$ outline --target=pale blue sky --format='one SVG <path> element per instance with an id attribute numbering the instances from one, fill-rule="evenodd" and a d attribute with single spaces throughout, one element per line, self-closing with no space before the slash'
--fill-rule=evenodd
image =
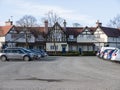
<path id="1" fill-rule="evenodd" d="M 66 19 L 67 23 L 68 26 L 72 26 L 72 23 L 79 23 L 84 26 L 95 26 L 96 21 L 98 20 L 102 22 L 105 27 L 108 24 L 109 20 L 113 18 L 118 14 L 120 14 L 120 1 L 118 0 L 0 0 L 0 12 L 1 10 L 0 17 L 0 25 L 4 25 L 4 22 L 13 16 L 13 19 L 14 23 L 18 20 L 25 15 L 32 15 L 37 18 L 38 22 L 38 23 L 42 24 L 41 19 L 47 12 L 51 10 L 61 17 L 65 19 Z"/>

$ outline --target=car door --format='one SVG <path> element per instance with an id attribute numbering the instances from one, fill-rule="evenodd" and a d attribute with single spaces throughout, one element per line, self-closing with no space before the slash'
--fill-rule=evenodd
<path id="1" fill-rule="evenodd" d="M 19 59 L 23 59 L 24 53 L 23 51 L 18 49 L 16 53 L 17 53 L 17 58 Z"/>
<path id="2" fill-rule="evenodd" d="M 14 55 L 14 59 L 22 59 L 22 55 L 20 51 L 21 50 L 16 49 L 14 50 L 13 51 Z"/>
<path id="3" fill-rule="evenodd" d="M 8 49 L 6 50 L 5 51 L 6 55 L 8 59 L 14 59 L 15 57 L 14 58 L 15 54 L 14 56 L 13 51 L 14 50 Z"/>
<path id="4" fill-rule="evenodd" d="M 12 51 L 11 49 L 11 59 L 17 59 L 17 55 L 18 56 L 16 52 L 17 51 L 13 49 Z"/>

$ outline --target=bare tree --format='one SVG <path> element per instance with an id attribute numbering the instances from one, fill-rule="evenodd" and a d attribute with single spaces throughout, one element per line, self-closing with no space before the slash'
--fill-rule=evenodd
<path id="1" fill-rule="evenodd" d="M 29 42 L 31 29 L 34 29 L 32 27 L 36 26 L 37 25 L 36 21 L 37 22 L 36 18 L 30 15 L 26 15 L 24 16 L 19 20 L 16 22 L 16 25 L 19 26 L 23 28 L 22 30 L 24 31 L 25 37 L 25 43 L 27 49 L 29 46 Z"/>
<path id="2" fill-rule="evenodd" d="M 18 26 L 27 27 L 32 27 L 37 25 L 37 23 L 35 22 L 37 22 L 36 18 L 30 15 L 27 15 L 23 16 L 20 20 L 16 21 L 16 25 Z"/>
<path id="3" fill-rule="evenodd" d="M 78 27 L 82 25 L 78 23 L 73 23 L 73 27 Z"/>
<path id="4" fill-rule="evenodd" d="M 120 28 L 120 14 L 118 14 L 118 15 L 114 17 L 114 18 L 109 21 L 108 26 L 116 28 Z"/>
<path id="5" fill-rule="evenodd" d="M 45 13 L 45 17 L 42 18 L 43 21 L 48 20 L 48 23 L 50 27 L 53 26 L 57 21 L 59 24 L 63 23 L 64 19 L 60 17 L 55 13 L 53 11 L 49 11 L 46 15 Z"/>

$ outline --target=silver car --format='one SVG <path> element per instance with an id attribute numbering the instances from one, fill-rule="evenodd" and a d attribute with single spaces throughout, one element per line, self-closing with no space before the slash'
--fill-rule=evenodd
<path id="1" fill-rule="evenodd" d="M 0 58 L 3 62 L 4 61 L 11 59 L 19 59 L 23 60 L 28 61 L 32 59 L 34 59 L 34 55 L 27 53 L 23 50 L 19 49 L 4 49 L 6 50 L 2 50 L 0 53 Z"/>
<path id="2" fill-rule="evenodd" d="M 29 54 L 30 56 L 33 55 L 34 57 L 34 59 L 39 59 L 39 56 L 35 53 L 26 48 L 20 47 L 7 47 L 6 49 L 5 47 L 5 51 L 7 49 L 14 49 L 12 50 L 17 49 L 24 51 L 24 52 Z"/>

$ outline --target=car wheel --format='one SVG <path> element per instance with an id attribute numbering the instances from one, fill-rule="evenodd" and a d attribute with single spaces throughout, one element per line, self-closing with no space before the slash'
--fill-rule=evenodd
<path id="1" fill-rule="evenodd" d="M 7 57 L 5 56 L 1 56 L 1 60 L 4 61 L 8 60 L 7 59 Z"/>
<path id="2" fill-rule="evenodd" d="M 24 56 L 23 60 L 25 61 L 29 61 L 30 59 L 30 57 L 28 56 Z"/>

